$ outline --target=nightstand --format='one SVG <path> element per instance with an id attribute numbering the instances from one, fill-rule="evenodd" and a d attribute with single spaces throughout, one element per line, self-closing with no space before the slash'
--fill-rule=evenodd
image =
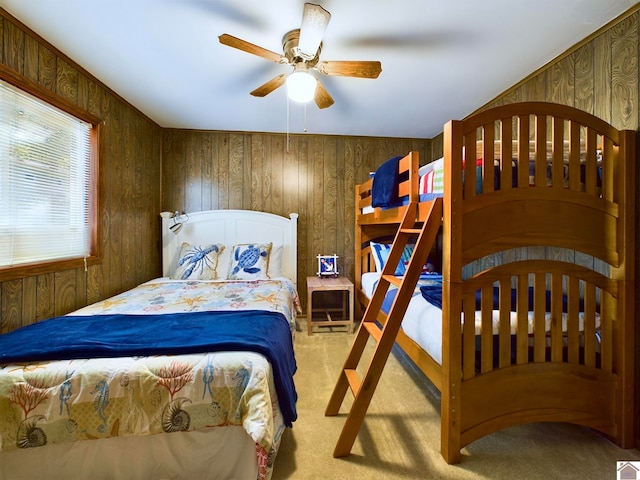
<path id="1" fill-rule="evenodd" d="M 313 335 L 313 326 L 347 326 L 347 333 L 353 332 L 354 314 L 354 285 L 350 280 L 344 277 L 327 277 L 309 276 L 307 279 L 307 319 L 308 335 Z M 321 291 L 343 291 L 342 308 L 313 308 L 313 293 Z M 326 320 L 313 320 L 313 312 L 324 312 L 326 316 Z M 332 318 L 331 313 L 340 313 L 340 319 L 336 319 Z"/>

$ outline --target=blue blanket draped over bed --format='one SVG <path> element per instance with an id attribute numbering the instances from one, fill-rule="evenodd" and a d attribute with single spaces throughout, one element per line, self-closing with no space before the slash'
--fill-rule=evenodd
<path id="1" fill-rule="evenodd" d="M 200 353 L 215 351 L 251 351 L 264 355 L 271 363 L 274 373 L 274 382 L 285 424 L 290 427 L 297 417 L 296 408 L 297 395 L 293 379 L 296 367 L 290 328 L 286 319 L 280 312 L 252 311 L 229 311 L 144 315 L 62 316 L 39 322 L 0 336 L 0 364 L 34 362 L 53 360 Z"/>
<path id="2" fill-rule="evenodd" d="M 438 308 L 442 309 L 442 285 L 426 285 L 419 287 L 422 295 L 427 301 Z M 499 288 L 494 286 L 493 289 L 493 302 L 492 309 L 496 310 L 499 309 Z M 534 305 L 534 291 L 533 287 L 528 287 L 528 309 L 532 312 Z M 516 305 L 517 289 L 511 289 L 511 301 L 510 310 L 516 312 Z M 547 290 L 545 293 L 545 305 L 546 311 L 550 311 L 551 307 L 551 292 Z M 475 309 L 480 311 L 481 305 L 481 291 L 477 291 L 475 301 L 476 302 Z M 563 294 L 563 312 L 567 314 L 567 297 Z M 582 299 L 579 303 L 579 311 L 584 311 Z"/>
<path id="3" fill-rule="evenodd" d="M 400 156 L 396 156 L 386 161 L 377 169 L 372 183 L 371 198 L 372 207 L 392 208 L 403 204 L 399 198 L 398 187 L 400 181 L 399 172 L 399 161 L 404 157 Z"/>
<path id="4" fill-rule="evenodd" d="M 418 281 L 418 286 L 435 286 L 439 290 L 441 290 L 442 275 L 434 273 L 421 274 Z M 389 288 L 382 303 L 381 308 L 382 311 L 388 314 L 390 310 L 398 290 L 397 288 Z M 414 296 L 418 294 L 416 290 L 413 295 Z M 377 284 L 377 281 L 374 285 L 374 289 Z"/>

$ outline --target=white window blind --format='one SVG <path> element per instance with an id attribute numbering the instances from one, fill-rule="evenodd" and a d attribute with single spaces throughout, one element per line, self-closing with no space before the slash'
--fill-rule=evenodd
<path id="1" fill-rule="evenodd" d="M 36 263 L 89 256 L 91 243 L 90 207 L 91 201 L 91 133 L 92 125 L 62 111 L 20 90 L 8 83 L 0 81 L 0 267 Z"/>

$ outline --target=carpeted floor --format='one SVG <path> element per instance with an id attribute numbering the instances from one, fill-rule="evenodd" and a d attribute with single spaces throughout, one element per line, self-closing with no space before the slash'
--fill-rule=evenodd
<path id="1" fill-rule="evenodd" d="M 298 419 L 291 430 L 285 432 L 274 469 L 273 480 L 393 479 L 525 479 L 529 480 L 616 479 L 617 461 L 640 461 L 640 450 L 623 450 L 591 431 L 577 426 L 562 424 L 535 424 L 510 428 L 476 441 L 464 449 L 462 462 L 454 466 L 447 465 L 439 454 L 440 435 L 439 394 L 422 373 L 418 371 L 396 346 L 393 351 L 375 393 L 363 425 L 349 457 L 336 459 L 331 456 L 353 396 L 348 392 L 340 414 L 336 417 L 324 417 L 324 411 L 353 340 L 353 335 L 339 332 L 321 332 L 309 337 L 306 333 L 306 324 L 302 323 L 302 332 L 297 333 L 295 343 L 298 368 L 295 378 L 298 395 Z"/>

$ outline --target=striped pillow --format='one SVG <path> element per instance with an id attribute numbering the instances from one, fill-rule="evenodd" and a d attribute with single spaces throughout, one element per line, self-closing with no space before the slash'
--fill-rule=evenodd
<path id="1" fill-rule="evenodd" d="M 381 272 L 386 262 L 391 248 L 391 244 L 383 244 L 374 242 L 370 242 L 370 244 L 377 272 Z M 405 275 L 407 266 L 413 252 L 414 245 L 406 245 L 403 251 L 400 260 L 393 275 L 400 276 Z M 433 272 L 434 269 L 432 265 L 427 261 L 423 267 L 422 272 L 424 274 Z"/>

